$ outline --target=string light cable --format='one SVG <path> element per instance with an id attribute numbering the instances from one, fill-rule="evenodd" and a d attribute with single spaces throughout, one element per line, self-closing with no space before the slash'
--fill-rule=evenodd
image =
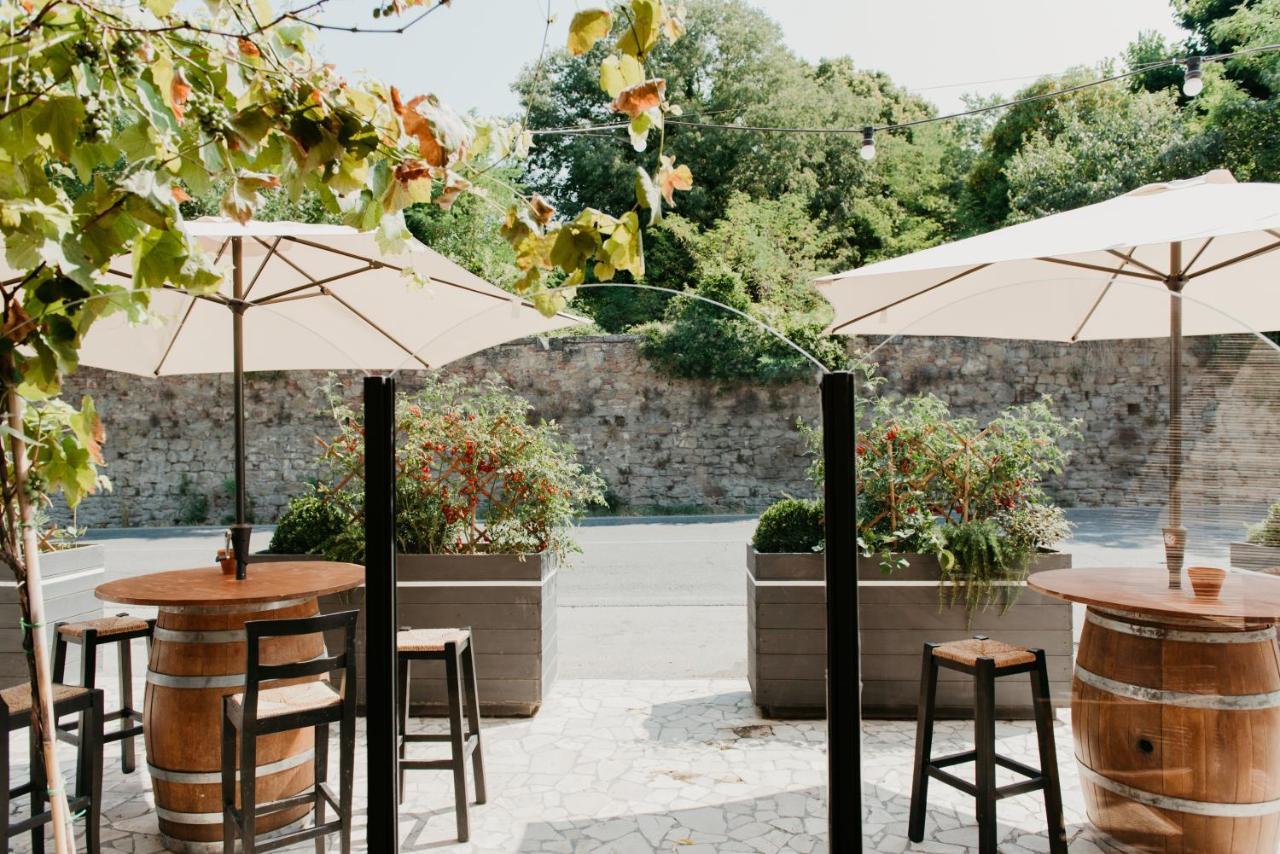
<path id="1" fill-rule="evenodd" d="M 667 126 L 764 133 L 857 135 L 862 137 L 862 157 L 870 161 L 875 155 L 874 134 L 903 130 L 930 124 L 968 118 L 1031 103 L 1052 99 L 1131 78 L 1159 68 L 1183 67 L 1185 71 L 1184 93 L 1193 97 L 1203 89 L 1202 69 L 1205 64 L 1230 60 L 1248 56 L 1280 51 L 1280 42 L 1211 55 L 1169 58 L 1132 67 L 1127 70 L 1070 86 L 951 113 L 888 124 L 847 127 L 798 127 L 751 125 L 740 122 L 709 122 L 691 118 L 666 118 Z M 530 130 L 533 135 L 588 135 L 599 136 L 599 132 L 627 128 L 628 122 L 621 121 L 604 123 Z"/>

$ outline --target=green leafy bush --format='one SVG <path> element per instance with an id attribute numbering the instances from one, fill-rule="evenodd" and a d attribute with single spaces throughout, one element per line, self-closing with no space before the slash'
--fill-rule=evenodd
<path id="1" fill-rule="evenodd" d="M 1247 542 L 1256 545 L 1280 548 L 1280 501 L 1271 506 L 1263 521 L 1250 527 L 1247 537 Z"/>
<path id="2" fill-rule="evenodd" d="M 315 491 L 292 498 L 279 518 L 268 551 L 277 554 L 324 554 L 335 538 L 341 534 L 348 523 L 349 517 L 336 503 Z"/>
<path id="3" fill-rule="evenodd" d="M 753 540 L 754 549 L 762 553 L 803 553 L 821 551 L 824 543 L 823 506 L 821 501 L 792 498 L 788 497 L 774 503 L 761 514 Z"/>
<path id="4" fill-rule="evenodd" d="M 886 573 L 905 565 L 904 554 L 934 555 L 952 587 L 943 589 L 944 605 L 962 600 L 969 612 L 992 605 L 1009 606 L 1018 593 L 1015 583 L 1024 580 L 1032 557 L 1071 533 L 1064 511 L 1050 500 L 1043 487 L 1045 478 L 1062 472 L 1069 455 L 1063 443 L 1079 437 L 1079 425 L 1056 414 L 1048 397 L 1030 404 L 1010 407 L 988 422 L 953 415 L 945 402 L 929 394 L 898 400 L 879 395 L 859 412 L 860 429 L 854 438 L 858 478 L 857 532 L 860 551 L 865 557 L 878 556 Z M 807 436 L 817 459 L 809 474 L 820 487 L 823 477 L 820 434 L 809 428 Z M 863 386 L 874 394 L 880 382 L 871 368 L 863 366 Z"/>
<path id="5" fill-rule="evenodd" d="M 401 397 L 397 404 L 396 542 L 400 552 L 433 554 L 532 553 L 548 551 L 562 556 L 577 550 L 570 534 L 572 523 L 590 506 L 603 504 L 603 480 L 577 463 L 575 448 L 564 440 L 554 422 L 529 423 L 530 404 L 493 377 L 472 386 L 459 377 L 443 378 L 427 375 L 420 390 Z M 359 417 L 332 387 L 329 394 L 340 433 L 323 445 L 322 463 L 328 474 L 317 487 L 318 494 L 345 516 L 344 528 L 327 543 L 324 554 L 334 559 L 360 561 L 364 555 L 363 504 L 364 435 Z"/>

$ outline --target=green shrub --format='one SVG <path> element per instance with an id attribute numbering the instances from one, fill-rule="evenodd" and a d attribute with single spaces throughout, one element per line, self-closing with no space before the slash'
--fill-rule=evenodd
<path id="1" fill-rule="evenodd" d="M 187 526 L 204 524 L 208 520 L 209 508 L 209 497 L 201 492 L 188 475 L 184 473 L 180 478 L 177 489 L 177 514 L 174 524 Z"/>
<path id="2" fill-rule="evenodd" d="M 277 554 L 324 554 L 329 545 L 343 530 L 347 522 L 347 516 L 333 500 L 319 493 L 314 492 L 292 498 L 280 517 L 268 551 Z"/>
<path id="3" fill-rule="evenodd" d="M 821 501 L 792 498 L 788 497 L 774 503 L 762 513 L 753 540 L 754 549 L 762 553 L 790 553 L 813 552 L 822 550 L 824 541 L 823 506 Z"/>
<path id="4" fill-rule="evenodd" d="M 1251 544 L 1272 547 L 1280 547 L 1280 501 L 1271 506 L 1267 515 L 1262 522 L 1250 527 L 1246 540 Z"/>

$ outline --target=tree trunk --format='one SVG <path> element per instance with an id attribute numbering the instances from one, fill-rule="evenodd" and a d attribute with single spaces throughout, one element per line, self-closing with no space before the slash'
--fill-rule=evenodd
<path id="1" fill-rule="evenodd" d="M 75 840 L 64 782 L 58 763 L 53 707 L 52 681 L 49 656 L 44 631 L 44 607 L 39 562 L 39 551 L 27 487 L 28 465 L 26 444 L 23 438 L 23 401 L 13 386 L 8 389 L 10 440 L 18 508 L 18 524 L 21 537 L 22 571 L 16 573 L 18 595 L 29 645 L 32 699 L 32 725 L 43 756 L 49 788 L 48 798 L 52 815 L 55 850 L 58 854 L 75 854 Z"/>

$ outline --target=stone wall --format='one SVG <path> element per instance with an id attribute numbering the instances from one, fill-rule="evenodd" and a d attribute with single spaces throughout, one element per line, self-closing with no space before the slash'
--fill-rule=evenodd
<path id="1" fill-rule="evenodd" d="M 637 508 L 756 510 L 783 494 L 808 494 L 806 451 L 795 421 L 818 422 L 817 381 L 777 387 L 674 380 L 656 372 L 641 355 L 635 338 L 610 336 L 521 341 L 497 347 L 447 368 L 473 378 L 495 372 L 531 401 L 539 415 L 558 421 L 587 464 L 599 467 L 616 502 Z M 1085 435 L 1066 474 L 1052 488 L 1067 503 L 1158 502 L 1162 492 L 1166 413 L 1167 341 L 1148 341 L 1066 345 L 969 339 L 907 339 L 875 352 L 892 394 L 934 392 L 950 402 L 955 412 L 981 417 L 1049 393 L 1066 416 L 1083 418 Z M 205 520 L 221 524 L 231 511 L 232 433 L 229 377 L 212 375 L 148 379 L 85 369 L 68 382 L 68 395 L 93 394 L 108 430 L 106 453 L 113 492 L 88 498 L 78 512 L 81 525 L 159 525 L 194 522 L 202 496 L 208 503 Z M 317 438 L 334 432 L 323 396 L 324 373 L 252 374 L 247 383 L 250 492 L 258 521 L 270 520 L 313 474 Z M 1209 472 L 1220 466 L 1220 455 L 1197 447 L 1219 441 L 1223 402 L 1257 348 L 1208 346 L 1202 341 L 1188 345 L 1188 454 Z M 351 396 L 360 394 L 357 376 L 339 376 Z M 1267 430 L 1280 419 L 1258 418 L 1254 429 Z M 1271 369 L 1280 361 L 1270 351 L 1262 361 Z M 1242 451 L 1241 469 L 1254 465 Z"/>

